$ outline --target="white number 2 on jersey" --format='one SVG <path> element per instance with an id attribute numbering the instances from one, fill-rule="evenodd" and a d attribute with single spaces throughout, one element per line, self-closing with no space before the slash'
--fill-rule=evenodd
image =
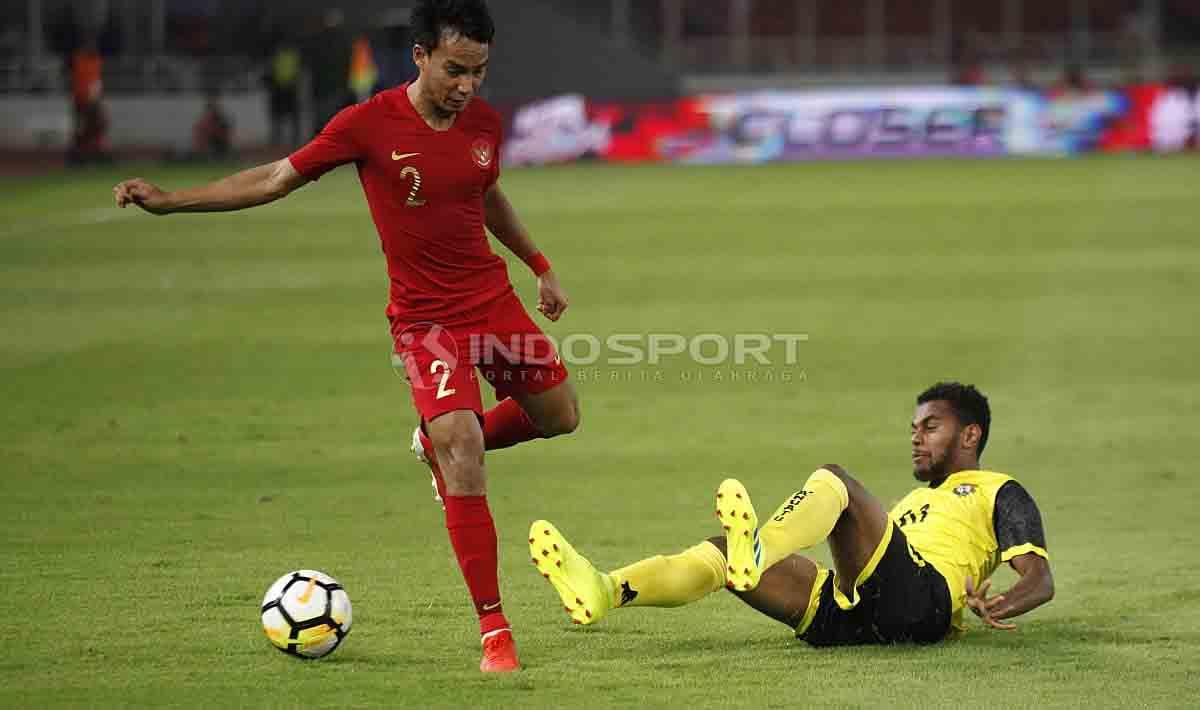
<path id="1" fill-rule="evenodd" d="M 451 374 L 451 367 L 444 361 L 440 360 L 436 360 L 431 363 L 430 373 L 435 376 L 441 371 L 441 376 L 437 390 L 436 399 L 441 399 L 456 393 L 456 389 L 446 387 L 447 382 Z"/>

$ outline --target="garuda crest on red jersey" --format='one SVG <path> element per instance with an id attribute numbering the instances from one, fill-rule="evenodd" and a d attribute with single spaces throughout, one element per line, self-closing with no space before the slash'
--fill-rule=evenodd
<path id="1" fill-rule="evenodd" d="M 481 168 L 486 169 L 490 167 L 494 159 L 494 147 L 492 142 L 486 138 L 477 138 L 472 144 L 470 149 L 471 155 L 475 163 Z"/>

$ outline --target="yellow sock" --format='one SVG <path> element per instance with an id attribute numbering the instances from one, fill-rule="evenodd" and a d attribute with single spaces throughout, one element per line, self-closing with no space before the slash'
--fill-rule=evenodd
<path id="1" fill-rule="evenodd" d="M 726 579 L 725 570 L 726 563 L 724 555 L 710 542 L 706 541 L 677 554 L 669 556 L 655 556 L 609 573 L 615 588 L 614 606 L 678 607 L 693 602 L 724 588 Z"/>
<path id="2" fill-rule="evenodd" d="M 836 475 L 825 469 L 818 469 L 806 481 L 803 488 L 782 505 L 759 529 L 759 539 L 764 548 L 762 566 L 764 570 L 792 554 L 815 545 L 827 538 L 838 519 L 848 504 L 848 492 L 844 483 Z"/>

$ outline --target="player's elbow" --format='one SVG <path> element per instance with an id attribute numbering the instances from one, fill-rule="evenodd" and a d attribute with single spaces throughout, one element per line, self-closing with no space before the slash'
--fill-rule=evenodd
<path id="1" fill-rule="evenodd" d="M 283 198 L 305 183 L 305 179 L 299 174 L 291 164 L 289 159 L 285 158 L 273 164 L 262 185 L 264 202 L 271 202 Z"/>
<path id="2" fill-rule="evenodd" d="M 1044 560 L 1038 560 L 1041 562 L 1030 572 L 1034 575 L 1037 582 L 1034 588 L 1039 605 L 1047 603 L 1053 599 L 1055 595 L 1055 585 L 1053 576 L 1048 565 Z"/>

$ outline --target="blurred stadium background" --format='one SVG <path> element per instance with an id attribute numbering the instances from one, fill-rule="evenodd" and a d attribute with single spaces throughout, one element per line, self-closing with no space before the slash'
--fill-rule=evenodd
<path id="1" fill-rule="evenodd" d="M 561 161 L 583 156 L 625 160 L 758 161 L 827 153 L 1072 152 L 1087 150 L 1178 150 L 1195 146 L 1198 105 L 1195 67 L 1200 54 L 1200 4 L 1186 0 L 611 0 L 560 2 L 528 0 L 498 5 L 498 48 L 485 96 L 514 116 L 517 162 Z M 54 155 L 78 162 L 128 157 L 199 157 L 287 149 L 310 137 L 338 108 L 413 76 L 403 3 L 367 1 L 339 6 L 308 0 L 9 0 L 0 27 L 0 163 L 46 166 Z M 915 89 L 957 88 L 935 95 Z M 721 138 L 738 149 L 720 151 Z M 948 115 L 965 109 L 972 119 Z"/>

